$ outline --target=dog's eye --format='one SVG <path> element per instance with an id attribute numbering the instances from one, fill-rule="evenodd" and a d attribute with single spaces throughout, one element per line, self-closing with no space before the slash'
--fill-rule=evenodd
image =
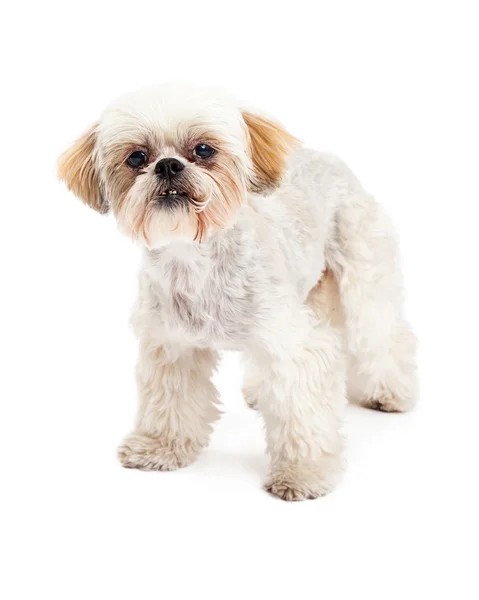
<path id="1" fill-rule="evenodd" d="M 136 168 L 140 167 L 146 163 L 147 161 L 147 156 L 145 152 L 141 151 L 135 151 L 128 157 L 127 161 L 130 166 Z"/>
<path id="2" fill-rule="evenodd" d="M 213 148 L 206 144 L 198 144 L 194 149 L 193 154 L 198 157 L 201 158 L 209 158 L 216 152 Z"/>

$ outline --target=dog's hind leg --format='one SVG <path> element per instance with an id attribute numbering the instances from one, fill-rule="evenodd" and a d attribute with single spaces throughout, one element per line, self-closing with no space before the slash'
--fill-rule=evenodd
<path id="1" fill-rule="evenodd" d="M 366 194 L 350 197 L 344 200 L 338 211 L 336 237 L 327 247 L 327 262 L 334 272 L 338 283 L 345 328 L 346 345 L 349 356 L 349 373 L 348 392 L 350 400 L 367 407 L 387 411 L 407 411 L 415 404 L 417 386 L 415 356 L 415 338 L 403 317 L 403 300 L 401 276 L 395 237 L 389 220 L 375 200 Z"/>
<path id="2" fill-rule="evenodd" d="M 258 408 L 258 398 L 262 385 L 262 378 L 261 373 L 257 372 L 256 366 L 252 363 L 247 365 L 245 381 L 244 380 L 242 391 L 247 406 L 255 410 Z"/>

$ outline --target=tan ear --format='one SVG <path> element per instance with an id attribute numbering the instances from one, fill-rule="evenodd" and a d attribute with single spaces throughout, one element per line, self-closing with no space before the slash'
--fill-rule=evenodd
<path id="1" fill-rule="evenodd" d="M 106 213 L 108 210 L 108 205 L 104 198 L 100 181 L 94 160 L 94 151 L 96 140 L 96 124 L 86 132 L 67 150 L 63 153 L 58 162 L 58 177 L 65 182 L 70 190 L 86 204 L 95 210 L 101 213 Z"/>
<path id="2" fill-rule="evenodd" d="M 276 187 L 281 180 L 285 169 L 287 156 L 301 144 L 295 137 L 291 135 L 280 125 L 263 117 L 244 111 L 242 115 L 249 131 L 250 152 L 254 168 L 252 187 L 255 191 L 263 191 Z"/>

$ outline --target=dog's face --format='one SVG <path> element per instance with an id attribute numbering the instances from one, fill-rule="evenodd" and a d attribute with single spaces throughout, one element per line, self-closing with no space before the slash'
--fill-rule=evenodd
<path id="1" fill-rule="evenodd" d="M 198 87 L 167 85 L 126 95 L 107 109 L 99 121 L 63 154 L 59 163 L 59 175 L 73 192 L 94 209 L 103 213 L 112 210 L 122 231 L 151 248 L 156 248 L 174 239 L 181 239 L 201 242 L 216 230 L 233 225 L 239 207 L 245 202 L 249 190 L 264 192 L 273 189 L 281 179 L 287 155 L 296 146 L 296 140 L 278 125 L 264 118 L 242 111 L 229 99 Z"/>

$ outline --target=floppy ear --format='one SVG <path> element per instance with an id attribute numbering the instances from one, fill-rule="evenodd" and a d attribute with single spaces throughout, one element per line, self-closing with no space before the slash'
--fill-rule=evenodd
<path id="1" fill-rule="evenodd" d="M 94 160 L 94 151 L 96 140 L 96 124 L 86 132 L 67 150 L 61 156 L 58 163 L 58 177 L 66 183 L 68 188 L 86 204 L 95 210 L 101 213 L 106 213 L 108 210 L 108 204 L 105 200 L 97 170 Z"/>
<path id="2" fill-rule="evenodd" d="M 242 115 L 249 133 L 250 154 L 254 169 L 251 186 L 254 191 L 263 191 L 275 188 L 281 181 L 285 169 L 287 156 L 300 145 L 299 140 L 292 136 L 280 125 L 263 117 L 244 111 Z"/>

